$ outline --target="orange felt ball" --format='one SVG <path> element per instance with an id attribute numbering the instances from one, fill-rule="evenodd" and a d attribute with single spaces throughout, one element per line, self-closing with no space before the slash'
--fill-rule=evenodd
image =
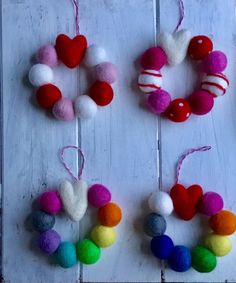
<path id="1" fill-rule="evenodd" d="M 99 209 L 98 214 L 98 218 L 100 223 L 105 226 L 112 227 L 118 225 L 121 220 L 122 216 L 122 212 L 120 207 L 117 204 L 113 203 L 109 203 Z"/>
<path id="2" fill-rule="evenodd" d="M 218 213 L 212 216 L 209 220 L 209 224 L 212 229 L 216 234 L 223 235 L 229 235 L 234 233 L 236 229 L 236 216 L 232 212 L 225 210 L 223 210 Z"/>

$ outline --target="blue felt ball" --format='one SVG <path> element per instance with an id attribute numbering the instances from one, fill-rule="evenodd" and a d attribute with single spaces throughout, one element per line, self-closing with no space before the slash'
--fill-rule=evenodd
<path id="1" fill-rule="evenodd" d="M 62 242 L 59 246 L 55 253 L 55 257 L 56 261 L 61 267 L 65 268 L 69 268 L 73 266 L 77 263 L 76 250 L 75 246 L 73 243 L 69 242 Z"/>
<path id="2" fill-rule="evenodd" d="M 175 271 L 180 272 L 184 272 L 191 268 L 191 254 L 190 249 L 184 246 L 178 245 L 176 246 L 175 246 L 168 260 L 169 262 L 170 267 Z"/>
<path id="3" fill-rule="evenodd" d="M 154 256 L 160 259 L 164 260 L 168 258 L 171 254 L 174 247 L 173 241 L 172 240 L 169 236 L 165 235 L 160 235 L 162 236 L 157 236 L 152 239 L 151 242 L 151 250 Z"/>
<path id="4" fill-rule="evenodd" d="M 55 223 L 55 216 L 53 215 L 51 215 L 40 210 L 37 210 L 33 212 L 31 216 L 32 216 L 32 225 L 36 231 L 40 232 L 44 232 L 48 230 L 52 229 Z"/>
<path id="5" fill-rule="evenodd" d="M 159 236 L 165 233 L 166 229 L 166 221 L 162 215 L 155 213 L 151 213 L 147 215 L 144 220 L 144 230 L 147 235 L 151 237 Z"/>

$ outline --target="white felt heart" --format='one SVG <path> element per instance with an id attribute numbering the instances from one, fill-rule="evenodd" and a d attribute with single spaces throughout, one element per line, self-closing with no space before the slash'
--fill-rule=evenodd
<path id="1" fill-rule="evenodd" d="M 186 56 L 189 43 L 191 39 L 191 32 L 188 30 L 183 29 L 179 31 L 172 34 L 165 32 L 160 34 L 159 41 L 160 45 L 162 48 L 166 53 L 168 60 L 168 64 L 171 65 L 176 65 L 180 63 L 184 60 Z"/>
<path id="2" fill-rule="evenodd" d="M 87 183 L 84 181 L 80 180 L 73 184 L 66 180 L 60 184 L 60 187 L 59 192 L 63 205 L 64 209 L 73 221 L 77 221 L 81 220 L 85 213 L 88 205 L 87 195 L 88 187 Z"/>

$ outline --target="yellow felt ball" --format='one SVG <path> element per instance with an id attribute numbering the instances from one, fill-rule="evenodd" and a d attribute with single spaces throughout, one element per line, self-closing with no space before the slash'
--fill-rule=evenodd
<path id="1" fill-rule="evenodd" d="M 231 241 L 229 237 L 215 234 L 211 234 L 207 236 L 204 243 L 206 247 L 212 251 L 216 256 L 224 256 L 228 254 L 231 250 L 232 249 L 232 245 Z"/>
<path id="2" fill-rule="evenodd" d="M 91 238 L 98 247 L 105 248 L 111 246 L 116 240 L 116 233 L 114 229 L 115 228 L 103 226 L 102 225 L 98 225 L 94 227 L 91 233 Z"/>

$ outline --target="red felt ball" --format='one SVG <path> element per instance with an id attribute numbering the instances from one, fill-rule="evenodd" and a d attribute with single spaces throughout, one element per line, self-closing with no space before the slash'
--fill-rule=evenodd
<path id="1" fill-rule="evenodd" d="M 96 81 L 91 87 L 89 93 L 90 93 L 90 97 L 95 101 L 97 105 L 101 106 L 105 106 L 109 104 L 112 101 L 113 97 L 114 96 L 112 87 L 107 83 L 105 82 Z"/>
<path id="2" fill-rule="evenodd" d="M 180 98 L 181 99 L 176 99 L 171 102 L 165 113 L 170 120 L 174 122 L 182 122 L 186 121 L 189 117 L 191 113 L 190 105 L 189 104 L 187 100 Z"/>
<path id="3" fill-rule="evenodd" d="M 167 62 L 167 56 L 165 52 L 161 47 L 157 46 L 148 49 L 144 52 L 141 58 L 141 65 L 143 69 L 150 70 L 160 70 Z"/>
<path id="4" fill-rule="evenodd" d="M 188 51 L 189 56 L 193 59 L 196 60 L 200 60 L 207 56 L 213 49 L 213 44 L 210 38 L 206 36 L 202 35 L 200 35 L 192 38 L 189 44 Z"/>
<path id="5" fill-rule="evenodd" d="M 54 105 L 62 96 L 61 92 L 59 89 L 59 88 L 52 84 L 46 84 L 37 89 L 36 96 L 38 104 L 43 108 L 47 109 L 51 109 Z"/>
<path id="6" fill-rule="evenodd" d="M 201 90 L 194 92 L 188 99 L 192 113 L 196 114 L 197 115 L 204 115 L 211 111 L 214 105 L 214 100 L 213 96 L 206 91 Z"/>

